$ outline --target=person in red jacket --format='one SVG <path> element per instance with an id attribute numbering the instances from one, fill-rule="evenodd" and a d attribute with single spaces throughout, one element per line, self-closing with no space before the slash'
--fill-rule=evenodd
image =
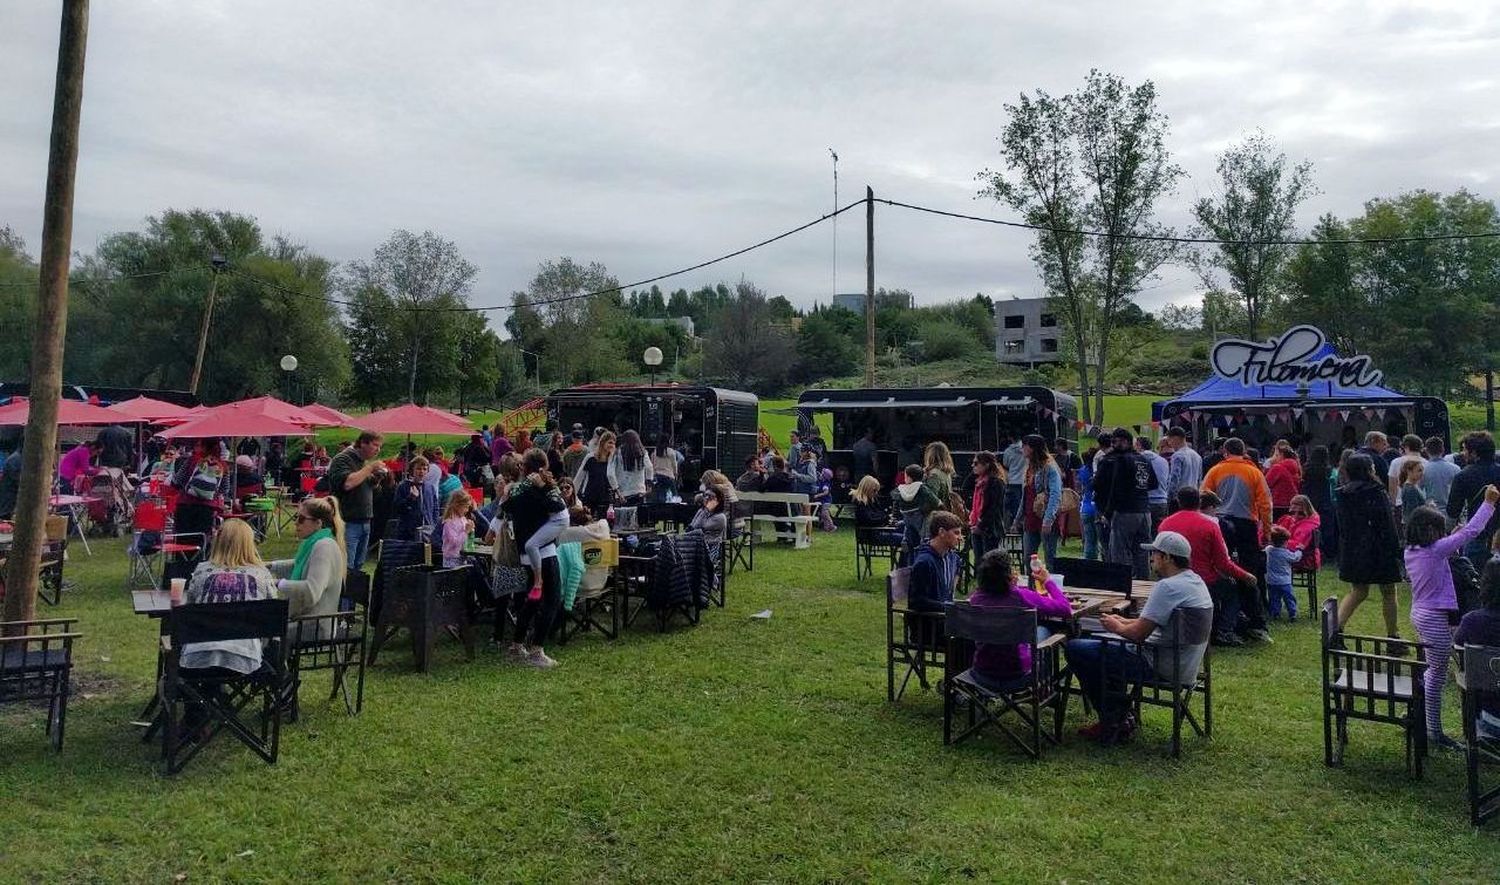
<path id="1" fill-rule="evenodd" d="M 1289 550 L 1303 550 L 1307 554 L 1293 567 L 1293 571 L 1317 571 L 1322 565 L 1322 551 L 1314 541 L 1321 527 L 1321 518 L 1308 496 L 1299 494 L 1292 498 L 1287 514 L 1279 519 L 1276 524 L 1287 529 L 1291 537 L 1286 546 Z"/>
<path id="2" fill-rule="evenodd" d="M 1192 552 L 1188 566 L 1207 584 L 1215 603 L 1214 632 L 1211 641 L 1218 646 L 1239 646 L 1245 644 L 1236 631 L 1243 594 L 1257 594 L 1257 579 L 1253 574 L 1240 567 L 1231 557 L 1217 518 L 1201 511 L 1202 498 L 1198 488 L 1187 486 L 1177 492 L 1177 510 L 1162 521 L 1161 530 L 1176 532 L 1189 540 Z"/>
<path id="3" fill-rule="evenodd" d="M 1293 497 L 1300 493 L 1303 471 L 1295 452 L 1287 444 L 1278 444 L 1272 463 L 1264 476 L 1270 493 L 1273 515 L 1273 520 L 1278 520 L 1289 511 Z"/>

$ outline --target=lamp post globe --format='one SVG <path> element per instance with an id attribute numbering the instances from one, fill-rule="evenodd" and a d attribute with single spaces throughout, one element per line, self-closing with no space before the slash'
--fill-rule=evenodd
<path id="1" fill-rule="evenodd" d="M 282 357 L 279 364 L 282 370 L 288 372 L 294 372 L 298 367 L 299 363 L 297 358 L 294 355 L 288 354 Z"/>
<path id="2" fill-rule="evenodd" d="M 660 366 L 663 360 L 663 354 L 660 348 L 653 346 L 649 346 L 643 353 L 643 362 L 651 369 L 651 383 L 653 387 L 655 382 L 654 377 L 656 369 Z"/>

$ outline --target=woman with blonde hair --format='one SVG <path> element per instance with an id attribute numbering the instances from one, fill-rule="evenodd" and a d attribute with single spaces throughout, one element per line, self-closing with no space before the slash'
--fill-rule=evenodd
<path id="1" fill-rule="evenodd" d="M 282 596 L 288 600 L 290 617 L 325 616 L 337 613 L 346 571 L 344 527 L 337 498 L 329 497 L 303 499 L 296 513 L 295 531 L 300 542 L 294 558 L 270 563 L 269 570 L 278 577 L 276 586 Z M 317 638 L 324 639 L 331 637 L 333 623 L 322 619 L 318 623 Z M 294 627 L 292 639 L 314 639 L 312 635 L 300 636 Z"/>
<path id="2" fill-rule="evenodd" d="M 953 481 L 956 470 L 949 448 L 944 442 L 935 441 L 928 444 L 924 453 L 924 483 L 931 489 L 943 508 L 947 508 L 953 489 Z"/>
<path id="3" fill-rule="evenodd" d="M 197 565 L 185 589 L 185 603 L 193 605 L 267 600 L 275 597 L 275 580 L 256 550 L 253 531 L 244 520 L 226 519 L 213 538 L 208 560 Z M 254 673 L 262 665 L 262 647 L 260 639 L 239 639 L 188 644 L 183 648 L 180 665 L 185 668 L 221 668 L 244 674 Z"/>

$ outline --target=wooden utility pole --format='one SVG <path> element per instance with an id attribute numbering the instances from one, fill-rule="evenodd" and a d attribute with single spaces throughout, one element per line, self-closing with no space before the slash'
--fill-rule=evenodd
<path id="1" fill-rule="evenodd" d="M 190 381 L 189 392 L 196 395 L 199 385 L 206 347 L 206 343 L 210 328 L 215 304 L 217 285 L 220 274 L 219 260 L 215 260 L 213 267 L 213 273 L 210 291 L 200 329 L 200 334 L 195 361 Z"/>
<path id="2" fill-rule="evenodd" d="M 874 387 L 875 356 L 875 282 L 874 259 L 874 204 L 873 189 L 867 186 L 866 212 L 867 220 L 867 249 L 866 264 L 867 278 L 865 312 L 866 325 L 865 370 L 865 387 L 870 388 Z"/>
<path id="3" fill-rule="evenodd" d="M 54 468 L 66 324 L 73 211 L 88 18 L 88 0 L 64 0 L 62 15 L 47 177 L 39 274 L 39 289 L 31 358 L 29 416 L 25 433 L 12 548 L 8 561 L 3 621 L 33 619 L 46 517 Z"/>

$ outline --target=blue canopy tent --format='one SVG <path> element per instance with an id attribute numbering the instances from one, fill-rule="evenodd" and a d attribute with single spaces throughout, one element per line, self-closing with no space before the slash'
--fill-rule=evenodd
<path id="1" fill-rule="evenodd" d="M 1383 385 L 1383 377 L 1369 368 L 1367 357 L 1341 358 L 1318 330 L 1300 327 L 1266 343 L 1224 341 L 1215 346 L 1215 374 L 1178 398 L 1153 403 L 1153 417 L 1164 429 L 1176 425 L 1189 430 L 1191 439 L 1201 447 L 1215 436 L 1240 436 L 1259 448 L 1285 436 L 1298 444 L 1323 444 L 1335 448 L 1346 447 L 1372 429 L 1394 436 L 1415 433 L 1423 437 L 1437 436 L 1449 441 L 1447 404 L 1438 398 L 1406 395 Z M 1290 360 L 1278 345 L 1299 331 L 1305 335 L 1316 334 L 1319 345 Z M 1226 363 L 1234 374 L 1225 373 Z"/>

